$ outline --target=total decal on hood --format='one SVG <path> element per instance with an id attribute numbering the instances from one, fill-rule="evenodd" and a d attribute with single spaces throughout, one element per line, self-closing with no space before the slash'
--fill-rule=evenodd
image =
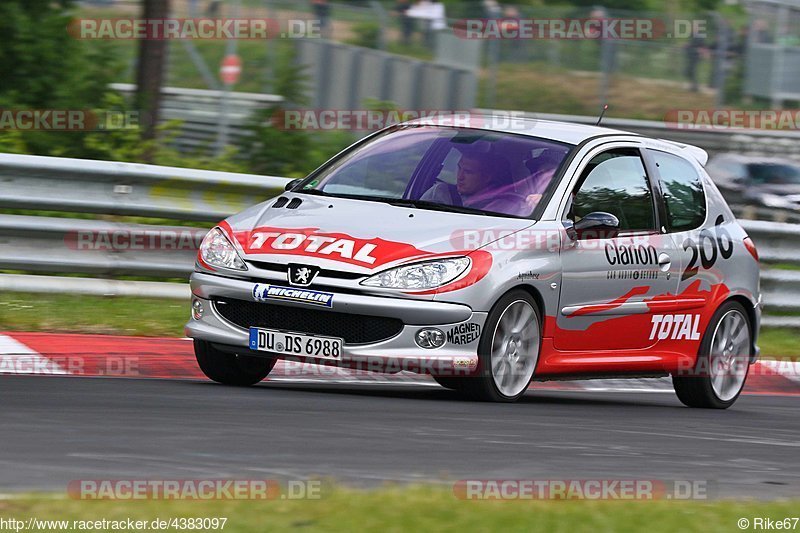
<path id="1" fill-rule="evenodd" d="M 433 254 L 417 248 L 410 244 L 385 240 L 380 238 L 366 239 L 357 238 L 341 233 L 330 233 L 320 232 L 318 228 L 297 228 L 257 227 L 250 231 L 234 231 L 233 235 L 247 255 L 266 254 L 280 254 L 324 258 L 372 269 L 400 260 L 426 257 Z"/>
<path id="2" fill-rule="evenodd" d="M 446 253 L 435 253 L 419 249 L 410 244 L 377 238 L 367 239 L 356 238 L 343 233 L 320 232 L 318 228 L 299 228 L 257 227 L 249 231 L 233 231 L 226 222 L 219 226 L 235 239 L 247 255 L 272 254 L 323 258 L 367 268 L 372 270 L 391 263 L 456 256 L 469 256 L 472 261 L 470 270 L 464 275 L 456 280 L 438 288 L 418 291 L 407 291 L 408 294 L 424 295 L 457 290 L 477 283 L 489 272 L 492 262 L 492 254 L 484 250 L 456 250 Z"/>

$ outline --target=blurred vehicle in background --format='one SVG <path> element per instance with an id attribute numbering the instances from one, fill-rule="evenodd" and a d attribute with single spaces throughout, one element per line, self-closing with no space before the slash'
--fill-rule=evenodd
<path id="1" fill-rule="evenodd" d="M 743 204 L 800 211 L 800 163 L 784 159 L 769 157 L 747 156 L 735 154 L 721 154 L 711 159 L 705 168 L 730 204 Z"/>

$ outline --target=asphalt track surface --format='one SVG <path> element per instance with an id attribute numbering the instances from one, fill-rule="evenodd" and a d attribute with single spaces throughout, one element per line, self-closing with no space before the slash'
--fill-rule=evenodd
<path id="1" fill-rule="evenodd" d="M 116 379 L 40 376 L 0 376 L 0 492 L 37 490 L 64 491 L 68 481 L 79 479 L 205 479 L 210 478 L 287 479 L 330 478 L 353 486 L 376 486 L 386 481 L 446 483 L 462 479 L 628 479 L 708 481 L 712 497 L 796 498 L 800 492 L 800 417 L 796 397 L 746 395 L 727 411 L 684 409 L 673 394 L 554 391 L 529 391 L 517 405 L 474 403 L 440 387 L 415 385 L 264 383 L 246 390 L 197 381 Z"/>

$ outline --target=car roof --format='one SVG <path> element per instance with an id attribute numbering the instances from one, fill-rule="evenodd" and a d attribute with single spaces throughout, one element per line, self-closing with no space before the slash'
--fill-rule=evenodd
<path id="1" fill-rule="evenodd" d="M 486 114 L 477 114 L 471 113 L 467 116 L 461 116 L 453 114 L 428 118 L 420 118 L 404 122 L 403 125 L 425 125 L 462 127 L 526 135 L 576 145 L 588 139 L 603 135 L 620 135 L 639 136 L 638 134 L 599 126 L 549 120 L 514 115 Z"/>
<path id="2" fill-rule="evenodd" d="M 450 127 L 460 127 L 526 135 L 573 145 L 577 145 L 592 138 L 609 135 L 628 136 L 638 138 L 648 138 L 631 132 L 598 126 L 528 117 L 511 113 L 505 115 L 495 114 L 486 114 L 466 113 L 462 115 L 451 114 L 425 118 L 420 118 L 401 123 L 404 125 L 426 125 Z M 706 151 L 696 146 L 677 142 L 666 139 L 654 139 L 668 144 L 675 150 L 698 161 L 702 167 L 708 162 L 708 155 Z"/>

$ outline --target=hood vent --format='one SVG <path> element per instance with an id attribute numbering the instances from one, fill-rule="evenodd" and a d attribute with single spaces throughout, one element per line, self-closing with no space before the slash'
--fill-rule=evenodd
<path id="1" fill-rule="evenodd" d="M 301 205 L 302 201 L 300 198 L 293 198 L 288 204 L 286 207 L 288 209 L 295 209 Z"/>
<path id="2" fill-rule="evenodd" d="M 275 208 L 280 208 L 287 204 L 290 201 L 285 197 L 280 196 L 273 205 L 272 207 Z"/>

